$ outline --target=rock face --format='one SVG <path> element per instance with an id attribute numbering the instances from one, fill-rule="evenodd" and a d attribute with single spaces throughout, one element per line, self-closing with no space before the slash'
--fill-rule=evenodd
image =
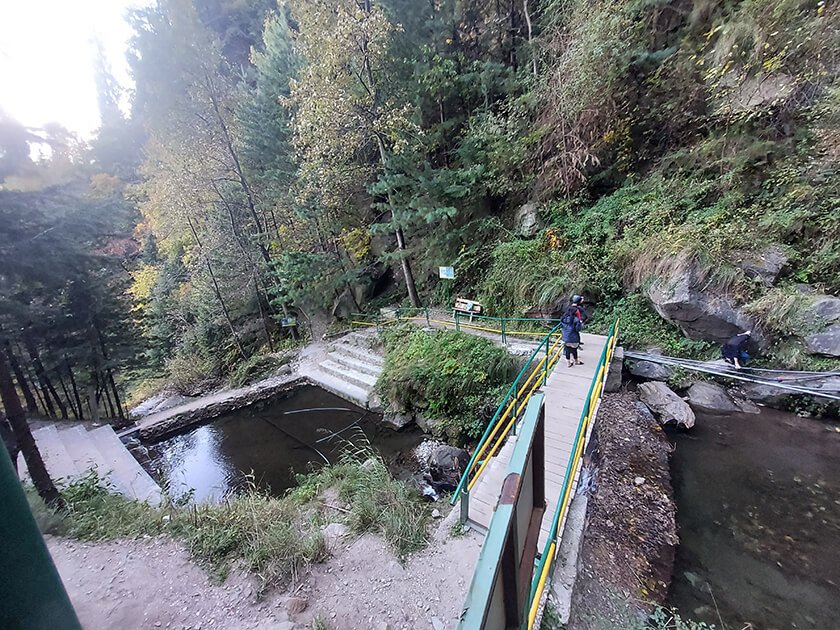
<path id="1" fill-rule="evenodd" d="M 672 366 L 660 364 L 650 361 L 635 359 L 627 359 L 625 364 L 629 372 L 633 375 L 644 379 L 658 381 L 667 381 L 673 374 L 674 370 Z"/>
<path id="2" fill-rule="evenodd" d="M 759 281 L 768 287 L 773 284 L 781 271 L 787 263 L 787 257 L 781 249 L 777 245 L 772 245 L 759 253 L 752 253 L 743 255 L 735 264 L 744 271 L 746 276 Z"/>
<path id="3" fill-rule="evenodd" d="M 653 412 L 659 419 L 661 424 L 675 423 L 686 428 L 692 428 L 695 423 L 695 416 L 689 405 L 663 383 L 659 382 L 649 382 L 639 385 L 639 397 Z"/>
<path id="4" fill-rule="evenodd" d="M 815 299 L 810 305 L 810 310 L 820 319 L 828 323 L 840 321 L 840 298 L 828 296 L 822 296 Z"/>
<path id="5" fill-rule="evenodd" d="M 535 202 L 529 202 L 520 207 L 515 214 L 514 223 L 514 231 L 520 236 L 524 238 L 533 238 L 544 226 L 544 225 L 539 215 L 538 206 Z"/>
<path id="6" fill-rule="evenodd" d="M 705 382 L 696 382 L 689 387 L 688 391 L 689 405 L 696 410 L 716 414 L 736 413 L 741 411 L 740 407 L 730 396 L 724 387 L 713 383 Z"/>
<path id="7" fill-rule="evenodd" d="M 809 353 L 832 357 L 840 357 L 840 324 L 833 324 L 819 332 L 812 334 L 806 336 L 804 340 Z"/>
<path id="8" fill-rule="evenodd" d="M 767 347 L 767 342 L 761 332 L 755 329 L 755 322 L 724 297 L 712 295 L 704 290 L 695 273 L 691 268 L 674 272 L 670 278 L 657 280 L 647 292 L 656 311 L 665 319 L 674 323 L 691 339 L 711 341 L 722 344 L 736 334 L 745 330 L 753 330 L 752 343 L 761 348 Z"/>

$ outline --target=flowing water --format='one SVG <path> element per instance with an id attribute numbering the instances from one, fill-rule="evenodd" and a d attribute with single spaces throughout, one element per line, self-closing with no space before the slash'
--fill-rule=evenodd
<path id="1" fill-rule="evenodd" d="M 765 408 L 760 415 L 699 416 L 692 432 L 674 435 L 675 449 L 672 466 L 680 541 L 669 602 L 685 616 L 732 630 L 752 629 L 840 629 L 840 423 L 799 417 Z"/>
<path id="2" fill-rule="evenodd" d="M 314 466 L 336 461 L 349 442 L 358 447 L 368 443 L 380 453 L 394 470 L 411 465 L 409 453 L 424 438 L 418 430 L 396 431 L 384 424 L 379 415 L 369 413 L 317 387 L 304 386 L 284 397 L 259 403 L 216 419 L 208 424 L 194 428 L 185 433 L 148 446 L 148 468 L 154 476 L 169 486 L 173 496 L 178 497 L 192 491 L 194 501 L 218 501 L 226 494 L 244 487 L 251 473 L 258 486 L 278 496 L 295 484 L 295 474 L 307 472 Z"/>

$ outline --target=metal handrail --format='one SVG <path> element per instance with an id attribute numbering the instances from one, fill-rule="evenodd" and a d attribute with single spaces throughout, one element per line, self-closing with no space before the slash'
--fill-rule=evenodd
<path id="1" fill-rule="evenodd" d="M 468 483 L 467 491 L 472 487 L 494 452 L 508 432 L 514 425 L 516 419 L 535 389 L 539 379 L 535 382 L 523 401 L 519 405 L 519 396 L 524 393 L 534 376 L 539 373 L 539 368 L 544 367 L 545 376 L 551 367 L 551 353 L 561 341 L 556 341 L 554 346 L 549 347 L 551 338 L 560 327 L 560 323 L 551 330 L 534 350 L 512 384 L 487 426 L 484 433 L 478 443 L 452 496 L 450 502 L 453 506 L 459 498 Z M 490 453 L 473 479 L 469 479 L 476 463 L 509 414 L 512 409 L 516 412 L 504 428 Z M 546 354 L 523 385 L 519 386 L 524 374 L 529 370 L 536 356 L 545 345 Z M 559 354 L 559 350 L 554 357 L 554 362 Z"/>
<path id="2" fill-rule="evenodd" d="M 560 523 L 567 513 L 572 487 L 580 462 L 587 432 L 595 412 L 606 378 L 607 371 L 618 337 L 619 320 L 617 319 L 610 328 L 607 339 L 598 362 L 581 415 L 576 434 L 573 448 L 568 461 L 562 489 L 543 552 L 532 583 L 527 628 L 530 630 L 533 626 L 547 578 L 552 564 L 557 545 L 556 538 Z"/>

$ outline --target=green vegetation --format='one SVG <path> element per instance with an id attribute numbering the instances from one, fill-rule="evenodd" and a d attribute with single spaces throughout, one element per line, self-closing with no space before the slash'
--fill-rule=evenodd
<path id="1" fill-rule="evenodd" d="M 344 522 L 352 532 L 359 534 L 371 531 L 380 533 L 401 560 L 425 545 L 428 513 L 418 496 L 403 483 L 392 479 L 383 461 L 368 448 L 349 449 L 338 464 L 301 477 L 300 485 L 281 498 L 273 498 L 252 488 L 219 504 L 179 505 L 170 502 L 159 508 L 128 500 L 104 487 L 93 471 L 69 485 L 63 492 L 68 505 L 67 514 L 58 514 L 48 509 L 32 490 L 28 495 L 41 531 L 87 540 L 106 540 L 144 536 L 167 535 L 184 543 L 195 558 L 220 579 L 224 579 L 232 567 L 240 565 L 259 576 L 264 588 L 294 580 L 307 565 L 324 559 L 327 553 L 322 532 L 324 524 Z"/>
<path id="2" fill-rule="evenodd" d="M 462 441 L 479 437 L 499 402 L 517 374 L 517 361 L 506 351 L 487 339 L 451 330 L 424 331 L 412 326 L 405 325 L 385 331 L 386 358 L 383 371 L 376 385 L 377 393 L 404 412 L 418 413 L 434 422 L 434 431 L 455 441 Z"/>
<path id="3" fill-rule="evenodd" d="M 52 386 L 42 402 L 33 394 L 30 407 L 55 415 L 85 413 L 74 394 L 92 384 L 103 415 L 124 416 L 117 401 L 126 385 L 164 374 L 180 391 L 196 391 L 227 378 L 240 383 L 268 356 L 294 335 L 280 320 L 295 315 L 302 323 L 327 311 L 342 314 L 397 302 L 450 305 L 454 295 L 478 296 L 493 316 L 519 316 L 583 292 L 597 301 L 599 326 L 624 311 L 633 345 L 658 340 L 676 352 L 700 357 L 706 349 L 682 341 L 644 305 L 650 282 L 690 265 L 705 288 L 746 307 L 780 339 L 785 333 L 775 291 L 741 271 L 737 261 L 770 245 L 780 246 L 788 260 L 780 291 L 803 281 L 828 294 L 840 292 L 840 240 L 838 159 L 840 34 L 835 4 L 816 0 L 705 0 L 686 7 L 674 0 L 420 3 L 397 0 L 325 0 L 243 3 L 230 0 L 160 0 L 131 13 L 131 117 L 119 111 L 122 95 L 103 58 L 96 64 L 103 126 L 87 147 L 53 126 L 37 138 L 12 120 L 0 119 L 0 240 L 28 247 L 2 247 L 2 331 L 29 381 L 41 362 Z M 518 237 L 513 215 L 525 202 L 534 202 L 545 228 L 530 240 Z M 438 281 L 436 267 L 454 263 L 457 280 Z M 53 151 L 37 164 L 29 156 L 42 139 Z"/>
<path id="4" fill-rule="evenodd" d="M 292 353 L 288 352 L 281 355 L 277 354 L 271 355 L 255 355 L 251 357 L 237 366 L 230 375 L 228 381 L 232 387 L 241 387 L 251 383 L 267 376 L 281 367 L 289 363 L 292 357 Z"/>

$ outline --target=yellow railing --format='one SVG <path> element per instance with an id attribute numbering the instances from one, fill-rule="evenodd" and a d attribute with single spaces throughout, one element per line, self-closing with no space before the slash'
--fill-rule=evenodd
<path id="1" fill-rule="evenodd" d="M 601 356 L 582 412 L 575 439 L 575 446 L 570 456 L 565 475 L 562 493 L 550 527 L 548 536 L 532 586 L 527 628 L 531 630 L 534 624 L 541 599 L 557 547 L 557 536 L 560 524 L 566 516 L 572 493 L 574 480 L 582 461 L 582 456 L 588 430 L 597 410 L 597 404 L 602 392 L 613 353 L 618 337 L 619 322 L 617 319 L 610 329 L 607 342 Z"/>

